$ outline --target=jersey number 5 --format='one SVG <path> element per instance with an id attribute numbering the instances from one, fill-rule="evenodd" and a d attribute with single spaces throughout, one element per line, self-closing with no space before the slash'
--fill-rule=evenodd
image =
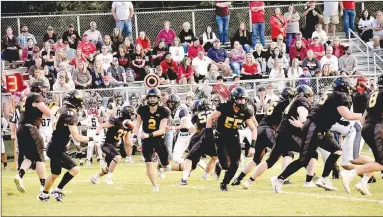
<path id="1" fill-rule="evenodd" d="M 227 117 L 224 125 L 226 126 L 224 127 L 231 129 L 231 128 L 234 129 L 238 129 L 241 124 L 242 124 L 243 120 L 231 118 L 232 117 Z"/>
<path id="2" fill-rule="evenodd" d="M 378 91 L 375 91 L 371 96 L 369 102 L 369 106 L 368 104 L 369 108 L 370 108 L 374 107 L 376 104 L 378 93 Z"/>
<path id="3" fill-rule="evenodd" d="M 96 118 L 93 118 L 91 119 L 92 127 L 97 127 L 97 125 Z"/>
<path id="4" fill-rule="evenodd" d="M 154 119 L 149 119 L 148 122 L 149 122 L 148 129 L 152 130 L 156 130 L 156 120 Z"/>

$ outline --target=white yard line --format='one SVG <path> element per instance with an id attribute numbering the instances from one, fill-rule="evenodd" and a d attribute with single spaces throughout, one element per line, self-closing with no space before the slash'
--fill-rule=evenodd
<path id="1" fill-rule="evenodd" d="M 360 198 L 343 196 L 329 195 L 324 194 L 308 193 L 303 192 L 287 191 L 283 191 L 282 194 L 311 196 L 310 197 L 314 196 L 320 198 L 327 198 L 344 200 L 357 201 L 369 202 L 383 204 L 383 200 L 370 199 L 364 198 Z M 186 186 L 181 186 L 174 184 L 160 184 L 160 186 L 184 188 L 200 190 L 202 190 L 219 191 L 218 186 L 214 187 L 209 187 L 196 185 Z M 125 182 L 127 181 L 121 182 L 115 181 L 115 183 L 114 188 L 119 191 L 123 190 L 124 188 L 118 185 L 151 185 L 151 183 L 139 183 Z M 247 190 L 233 189 L 233 187 L 228 191 L 241 192 L 258 192 L 270 194 L 276 194 L 270 190 L 271 191 L 261 190 Z M 75 179 L 71 182 L 89 183 L 90 185 L 90 180 L 83 180 Z M 23 179 L 31 179 L 35 180 L 38 178 L 26 177 Z M 13 178 L 13 176 L 3 176 L 3 178 Z"/>

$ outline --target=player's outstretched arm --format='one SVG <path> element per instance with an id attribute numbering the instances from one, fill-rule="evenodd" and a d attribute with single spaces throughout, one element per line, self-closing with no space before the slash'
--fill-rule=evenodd
<path id="1" fill-rule="evenodd" d="M 96 134 L 99 134 L 102 129 L 109 128 L 113 126 L 111 123 L 107 122 L 101 124 L 97 127 L 96 132 Z"/>
<path id="2" fill-rule="evenodd" d="M 212 128 L 213 124 L 213 121 L 220 117 L 221 113 L 222 112 L 216 111 L 214 111 L 214 112 L 209 115 L 208 115 L 206 123 L 206 128 Z"/>
<path id="3" fill-rule="evenodd" d="M 338 105 L 337 110 L 342 117 L 347 120 L 362 120 L 362 114 L 358 113 L 354 113 L 349 110 L 346 106 L 339 106 Z"/>
<path id="4" fill-rule="evenodd" d="M 86 143 L 90 141 L 93 141 L 93 138 L 91 137 L 88 138 L 88 137 L 80 135 L 79 132 L 78 127 L 75 125 L 69 125 L 68 127 L 72 136 L 72 137 L 75 141 L 80 142 Z"/>

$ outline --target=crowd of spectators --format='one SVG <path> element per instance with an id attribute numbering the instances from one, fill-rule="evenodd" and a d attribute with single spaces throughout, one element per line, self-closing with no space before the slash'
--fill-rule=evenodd
<path id="1" fill-rule="evenodd" d="M 135 14 L 132 2 L 112 2 L 112 14 L 117 26 L 110 33 L 98 31 L 96 21 L 89 22 L 89 29 L 79 35 L 74 25 L 70 24 L 62 36 L 56 34 L 53 26 L 48 26 L 43 38 L 44 46 L 38 48 L 36 39 L 26 25 L 21 25 L 21 34 L 17 36 L 13 34 L 13 27 L 8 27 L 2 41 L 2 59 L 9 62 L 22 61 L 32 81 L 40 77 L 50 83 L 50 90 L 61 90 L 99 88 L 122 86 L 134 81 L 143 81 L 146 75 L 151 72 L 156 73 L 160 78 L 160 85 L 170 84 L 221 83 L 227 77 L 243 80 L 265 78 L 277 79 L 292 78 L 302 78 L 302 82 L 311 77 L 346 74 L 351 75 L 359 73 L 356 59 L 353 55 L 350 46 L 342 44 L 339 38 L 335 36 L 335 30 L 342 16 L 346 37 L 349 29 L 356 28 L 362 39 L 373 49 L 380 49 L 383 45 L 383 15 L 381 10 L 371 14 L 367 9 L 361 13 L 359 22 L 355 23 L 355 1 L 325 1 L 323 13 L 314 0 L 307 3 L 304 11 L 301 15 L 291 4 L 286 12 L 277 7 L 273 9 L 273 13 L 269 20 L 265 21 L 265 4 L 261 1 L 249 2 L 252 23 L 248 26 L 242 21 L 231 38 L 228 29 L 237 27 L 230 25 L 230 2 L 215 1 L 218 33 L 213 32 L 211 26 L 207 26 L 204 32 L 197 34 L 193 31 L 189 22 L 185 20 L 182 26 L 172 26 L 169 21 L 165 21 L 156 38 L 150 39 L 142 30 L 135 41 L 132 37 L 132 18 Z M 272 42 L 267 44 L 265 38 L 265 25 L 270 25 Z M 279 81 L 273 88 L 280 89 L 286 86 L 286 82 Z M 225 88 L 218 86 L 212 91 L 218 91 L 223 98 Z M 304 19 L 306 24 L 303 28 L 300 22 Z"/>

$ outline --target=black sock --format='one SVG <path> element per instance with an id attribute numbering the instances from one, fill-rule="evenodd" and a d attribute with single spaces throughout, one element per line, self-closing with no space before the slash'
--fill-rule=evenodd
<path id="1" fill-rule="evenodd" d="M 43 193 L 48 194 L 50 192 L 46 191 L 43 191 Z"/>
<path id="2" fill-rule="evenodd" d="M 253 182 L 256 180 L 252 177 L 250 177 L 250 180 Z"/>
<path id="3" fill-rule="evenodd" d="M 313 176 L 307 175 L 306 176 L 306 182 L 311 182 L 313 178 Z"/>
<path id="4" fill-rule="evenodd" d="M 40 185 L 43 186 L 45 185 L 45 180 L 47 179 L 40 179 Z"/>
<path id="5" fill-rule="evenodd" d="M 341 155 L 339 155 L 332 153 L 328 158 L 325 163 L 324 169 L 323 170 L 322 177 L 328 177 L 334 165 L 337 161 L 340 156 Z"/>
<path id="6" fill-rule="evenodd" d="M 20 169 L 19 171 L 19 175 L 22 179 L 23 177 L 25 174 L 25 173 L 24 169 Z"/>
<path id="7" fill-rule="evenodd" d="M 7 162 L 3 162 L 4 167 L 7 167 Z"/>
<path id="8" fill-rule="evenodd" d="M 300 160 L 299 159 L 292 162 L 292 163 L 288 165 L 284 171 L 278 176 L 278 179 L 284 180 L 288 178 L 290 176 L 296 172 L 301 168 L 302 168 L 302 165 Z"/>
<path id="9" fill-rule="evenodd" d="M 65 186 L 74 176 L 73 176 L 68 172 L 66 172 L 63 177 L 61 181 L 58 186 L 59 189 L 63 189 Z"/>
<path id="10" fill-rule="evenodd" d="M 237 178 L 238 181 L 240 181 L 247 175 L 243 172 L 241 172 L 239 176 Z"/>

